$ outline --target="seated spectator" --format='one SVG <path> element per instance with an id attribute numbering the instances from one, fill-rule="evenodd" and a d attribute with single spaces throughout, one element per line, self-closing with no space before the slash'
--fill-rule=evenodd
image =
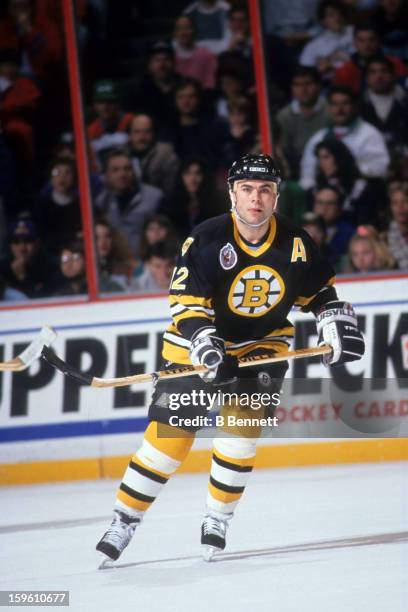
<path id="1" fill-rule="evenodd" d="M 213 89 L 215 86 L 215 74 L 217 62 L 216 55 L 204 47 L 198 46 L 195 41 L 195 33 L 193 19 L 187 15 L 181 15 L 176 19 L 173 35 L 173 47 L 175 51 L 175 64 L 176 72 L 184 77 L 190 77 L 196 79 L 204 89 Z"/>
<path id="2" fill-rule="evenodd" d="M 341 193 L 343 201 L 343 216 L 354 224 L 369 223 L 375 223 L 379 212 L 384 208 L 385 196 L 385 182 L 377 180 L 368 180 L 362 177 L 355 160 L 349 149 L 342 141 L 328 138 L 322 141 L 315 146 L 315 154 L 317 161 L 315 179 L 313 190 L 319 189 L 327 185 L 334 186 Z M 309 199 L 312 194 L 309 192 Z"/>
<path id="3" fill-rule="evenodd" d="M 195 225 L 209 218 L 227 211 L 227 199 L 223 200 L 215 187 L 214 177 L 207 163 L 200 157 L 193 156 L 183 159 L 173 196 L 164 211 L 174 224 L 181 237 L 185 237 Z"/>
<path id="4" fill-rule="evenodd" d="M 323 217 L 317 215 L 313 212 L 306 212 L 301 218 L 301 226 L 309 235 L 313 240 L 325 258 L 329 261 L 336 263 L 338 262 L 338 257 L 329 244 L 327 244 L 327 236 L 326 225 Z"/>
<path id="5" fill-rule="evenodd" d="M 147 58 L 146 71 L 142 78 L 136 81 L 132 80 L 124 85 L 123 104 L 124 109 L 133 113 L 142 113 L 151 115 L 155 123 L 158 138 L 162 140 L 162 135 L 174 120 L 175 115 L 174 106 L 174 89 L 180 79 L 175 70 L 175 64 L 174 51 L 171 45 L 161 40 L 152 44 L 148 52 Z"/>
<path id="6" fill-rule="evenodd" d="M 370 23 L 359 23 L 354 28 L 353 44 L 356 50 L 351 56 L 351 59 L 337 69 L 334 77 L 333 84 L 349 87 L 356 95 L 359 95 L 364 85 L 364 72 L 368 59 L 379 56 L 383 53 L 379 37 L 374 25 Z M 388 57 L 395 67 L 395 74 L 399 77 L 405 77 L 408 73 L 407 69 L 398 57 L 388 56 Z"/>
<path id="7" fill-rule="evenodd" d="M 218 67 L 216 79 L 217 87 L 215 98 L 216 115 L 221 118 L 228 118 L 228 103 L 239 97 L 246 95 L 247 83 L 242 74 L 236 69 L 230 66 Z"/>
<path id="8" fill-rule="evenodd" d="M 408 96 L 406 92 L 397 82 L 394 64 L 384 55 L 367 61 L 365 70 L 366 78 L 366 87 L 360 110 L 362 118 L 376 127 L 383 135 L 392 157 L 402 156 L 408 147 Z"/>
<path id="9" fill-rule="evenodd" d="M 53 150 L 51 157 L 53 159 L 68 159 L 76 162 L 74 141 L 72 132 L 65 132 L 60 135 L 58 144 Z M 90 173 L 90 184 L 92 196 L 95 197 L 100 193 L 103 187 L 103 182 L 100 174 L 94 169 L 97 165 L 95 155 L 91 147 L 88 142 L 88 154 L 91 166 Z M 41 191 L 40 196 L 46 198 L 50 196 L 52 189 L 51 181 L 46 181 Z"/>
<path id="10" fill-rule="evenodd" d="M 200 45 L 206 48 L 215 54 L 219 53 L 225 44 L 227 29 L 227 18 L 230 5 L 223 0 L 197 0 L 189 5 L 184 11 L 184 14 L 188 15 L 193 21 L 196 31 L 196 38 Z"/>
<path id="11" fill-rule="evenodd" d="M 96 156 L 100 169 L 104 164 L 104 159 L 109 151 L 126 144 L 128 140 L 128 135 L 129 127 L 133 117 L 130 113 L 124 113 L 119 106 L 118 97 L 118 92 L 116 84 L 110 80 L 97 81 L 94 88 L 94 109 L 96 114 L 96 118 L 88 127 L 88 136 L 90 140 L 92 148 Z"/>
<path id="12" fill-rule="evenodd" d="M 37 216 L 43 242 L 49 252 L 57 256 L 60 250 L 61 245 L 73 240 L 82 227 L 81 212 L 77 191 L 76 172 L 75 163 L 70 159 L 56 159 L 51 167 L 50 178 L 51 191 L 48 196 L 40 198 L 38 206 Z"/>
<path id="13" fill-rule="evenodd" d="M 76 240 L 63 247 L 60 251 L 60 258 L 59 256 L 61 275 L 61 281 L 53 293 L 54 296 L 70 296 L 87 294 L 87 284 L 85 262 L 83 240 Z"/>
<path id="14" fill-rule="evenodd" d="M 399 58 L 407 64 L 408 58 L 408 8 L 405 0 L 379 0 L 373 19 L 381 40 L 382 47 L 385 53 Z"/>
<path id="15" fill-rule="evenodd" d="M 18 155 L 19 159 L 23 161 L 25 173 L 28 175 L 32 172 L 34 160 L 34 140 L 33 123 L 41 94 L 40 90 L 32 79 L 20 73 L 20 57 L 18 52 L 12 49 L 1 49 L 0 54 L 0 123 L 11 144 Z"/>
<path id="16" fill-rule="evenodd" d="M 104 216 L 116 228 L 123 232 L 128 240 L 133 256 L 138 260 L 141 233 L 144 220 L 150 215 L 156 212 L 162 201 L 163 192 L 155 187 L 151 186 L 139 181 L 134 172 L 130 155 L 125 150 L 116 150 L 108 153 L 105 164 L 105 188 L 95 201 L 95 206 L 97 213 Z"/>
<path id="17" fill-rule="evenodd" d="M 388 247 L 400 270 L 408 271 L 408 182 L 399 183 L 395 182 L 390 184 L 389 191 L 389 196 L 391 219 L 387 235 L 387 239 Z"/>
<path id="18" fill-rule="evenodd" d="M 0 273 L 0 302 L 14 302 L 27 301 L 28 297 L 20 291 L 19 291 L 8 286 L 5 280 Z"/>
<path id="19" fill-rule="evenodd" d="M 334 266 L 338 265 L 342 256 L 346 254 L 349 241 L 351 237 L 355 232 L 355 227 L 346 221 L 342 220 L 342 203 L 341 196 L 335 187 L 328 186 L 319 190 L 314 194 L 313 211 L 315 214 L 323 218 L 326 226 L 326 243 L 331 253 L 329 261 Z"/>
<path id="20" fill-rule="evenodd" d="M 150 247 L 146 257 L 142 274 L 136 278 L 132 278 L 129 287 L 129 291 L 140 293 L 164 293 L 168 292 L 173 271 L 176 259 L 176 250 L 175 245 L 168 242 L 157 242 Z"/>
<path id="21" fill-rule="evenodd" d="M 153 120 L 151 116 L 143 114 L 136 114 L 133 119 L 130 126 L 129 143 L 129 152 L 132 158 L 133 167 L 136 175 L 142 181 L 160 188 L 164 193 L 168 194 L 172 192 L 180 162 L 171 144 L 156 140 Z"/>
<path id="22" fill-rule="evenodd" d="M 386 245 L 380 238 L 375 229 L 370 226 L 361 226 L 357 229 L 357 233 L 350 240 L 348 251 L 348 263 L 344 271 L 355 273 L 368 273 L 383 270 L 389 270 L 395 268 L 395 263 Z"/>
<path id="23" fill-rule="evenodd" d="M 324 30 L 313 38 L 304 48 L 299 59 L 300 64 L 306 66 L 315 66 L 319 71 L 323 79 L 326 81 L 330 80 L 334 75 L 334 70 L 348 60 L 353 50 L 353 30 L 352 26 L 347 24 L 348 10 L 346 6 L 340 0 L 322 0 L 318 6 L 317 13 L 319 21 Z"/>
<path id="24" fill-rule="evenodd" d="M 328 128 L 320 130 L 307 142 L 301 162 L 301 184 L 304 189 L 310 188 L 314 183 L 316 160 L 314 153 L 316 145 L 324 139 L 332 138 L 339 139 L 349 148 L 355 159 L 362 175 L 366 177 L 385 177 L 390 160 L 383 135 L 373 126 L 360 118 L 357 112 L 356 100 L 351 90 L 345 87 L 332 87 L 328 97 L 328 108 L 331 124 Z"/>
<path id="25" fill-rule="evenodd" d="M 318 71 L 312 67 L 299 67 L 293 76 L 291 85 L 292 97 L 292 102 L 280 110 L 276 118 L 281 130 L 282 148 L 285 157 L 289 165 L 290 173 L 290 178 L 295 179 L 299 177 L 299 166 L 303 151 L 307 142 L 316 132 L 329 125 L 329 119 L 326 109 L 326 103 L 321 93 L 321 81 Z"/>
<path id="26" fill-rule="evenodd" d="M 98 261 L 99 277 L 99 283 L 105 283 L 111 280 L 115 282 L 124 289 L 127 287 L 128 281 L 133 271 L 137 264 L 133 257 L 129 246 L 125 237 L 104 218 L 98 218 L 95 223 L 95 244 Z"/>
<path id="27" fill-rule="evenodd" d="M 60 283 L 52 294 L 55 296 L 74 296 L 87 294 L 87 283 L 85 262 L 84 247 L 82 240 L 78 239 L 61 248 L 60 254 L 60 267 L 62 278 Z M 99 279 L 99 289 L 100 293 L 117 292 L 123 291 L 123 287 L 112 279 L 101 275 Z"/>
<path id="28" fill-rule="evenodd" d="M 175 89 L 175 105 L 177 114 L 177 118 L 168 133 L 166 140 L 170 140 L 174 145 L 175 150 L 180 158 L 194 154 L 200 154 L 206 156 L 210 156 L 210 139 L 216 139 L 217 134 L 211 121 L 201 110 L 202 96 L 202 92 L 200 84 L 194 79 L 186 78 L 179 82 Z"/>
<path id="29" fill-rule="evenodd" d="M 227 29 L 224 43 L 221 43 L 219 52 L 235 52 L 249 59 L 252 59 L 252 41 L 247 3 L 242 3 L 234 4 L 229 11 L 228 16 Z"/>
<path id="30" fill-rule="evenodd" d="M 30 217 L 23 215 L 11 226 L 9 244 L 10 256 L 0 265 L 0 273 L 9 287 L 17 290 L 30 298 L 41 298 L 51 295 L 59 280 L 58 267 L 54 259 L 47 255 L 43 247 L 35 224 Z"/>
<path id="31" fill-rule="evenodd" d="M 176 243 L 177 241 L 174 227 L 171 221 L 166 215 L 157 214 L 149 217 L 146 220 L 143 227 L 142 236 L 140 247 L 140 254 L 142 261 L 146 260 L 148 251 L 152 245 L 158 242 L 165 242 Z"/>

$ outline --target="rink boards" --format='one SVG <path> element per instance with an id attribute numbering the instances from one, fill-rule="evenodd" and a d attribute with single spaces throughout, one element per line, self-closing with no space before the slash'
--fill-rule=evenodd
<path id="1" fill-rule="evenodd" d="M 292 363 L 281 403 L 275 411 L 279 425 L 261 441 L 258 453 L 258 466 L 265 467 L 408 459 L 408 304 L 408 277 L 401 276 L 338 282 L 339 296 L 354 303 L 366 336 L 367 351 L 363 361 L 352 364 L 341 374 L 334 372 L 334 381 L 325 380 L 329 373 L 316 361 Z M 147 410 L 151 389 L 149 384 L 112 389 L 95 389 L 79 385 L 39 361 L 24 373 L 0 375 L 0 484 L 29 483 L 119 476 L 131 453 L 136 449 L 147 421 Z M 0 360 L 7 360 L 19 353 L 44 324 L 51 325 L 58 331 L 58 337 L 54 345 L 57 354 L 80 369 L 101 377 L 113 377 L 152 371 L 158 368 L 161 335 L 169 321 L 167 300 L 164 296 L 135 299 L 115 299 L 93 303 L 69 303 L 3 310 L 0 337 Z M 206 432 L 198 441 L 183 467 L 185 471 L 205 471 L 209 465 L 212 432 Z M 291 319 L 296 326 L 296 348 L 315 345 L 316 341 L 314 318 L 293 311 Z M 339 409 L 347 405 L 347 418 L 338 418 L 346 412 Z"/>

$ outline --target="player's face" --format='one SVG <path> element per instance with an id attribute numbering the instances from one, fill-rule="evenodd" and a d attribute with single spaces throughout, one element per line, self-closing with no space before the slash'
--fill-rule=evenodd
<path id="1" fill-rule="evenodd" d="M 244 180 L 240 181 L 236 181 L 234 185 L 234 192 L 232 196 L 235 200 L 236 209 L 240 217 L 249 224 L 258 224 L 268 220 L 272 215 L 277 203 L 277 184 L 271 181 L 253 180 Z"/>

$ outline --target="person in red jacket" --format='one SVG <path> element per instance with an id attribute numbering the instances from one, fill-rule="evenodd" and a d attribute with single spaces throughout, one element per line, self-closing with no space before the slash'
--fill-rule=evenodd
<path id="1" fill-rule="evenodd" d="M 34 14 L 33 3 L 29 0 L 8 0 L 8 14 L 0 23 L 0 49 L 11 48 L 18 50 L 23 54 L 23 67 L 25 72 L 31 73 L 41 80 L 48 81 L 50 69 L 59 64 L 62 58 L 62 40 L 55 24 L 47 19 Z"/>
<path id="2" fill-rule="evenodd" d="M 2 128 L 9 139 L 10 144 L 24 164 L 27 174 L 31 171 L 34 158 L 34 140 L 32 124 L 41 94 L 40 90 L 32 79 L 19 74 L 20 60 L 18 52 L 12 49 L 0 50 L 0 120 Z"/>
<path id="3" fill-rule="evenodd" d="M 381 44 L 379 36 L 374 25 L 368 22 L 357 24 L 354 29 L 354 35 L 353 42 L 356 52 L 352 54 L 351 59 L 336 70 L 332 85 L 340 85 L 350 87 L 356 95 L 360 94 L 364 86 L 364 71 L 367 61 L 372 58 L 382 54 Z M 404 64 L 399 58 L 391 56 L 387 56 L 389 60 L 394 64 L 396 77 L 403 77 L 408 75 L 408 71 Z"/>

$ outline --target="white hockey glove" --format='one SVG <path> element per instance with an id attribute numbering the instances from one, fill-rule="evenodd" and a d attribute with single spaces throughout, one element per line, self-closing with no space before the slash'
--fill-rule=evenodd
<path id="1" fill-rule="evenodd" d="M 216 331 L 215 327 L 205 327 L 196 331 L 193 335 L 191 339 L 190 358 L 193 365 L 202 365 L 208 368 L 208 372 L 201 373 L 200 376 L 205 382 L 217 385 L 227 384 L 235 381 L 238 374 L 238 362 L 236 358 L 226 354 L 225 349 L 224 341 L 215 335 Z"/>
<path id="2" fill-rule="evenodd" d="M 317 316 L 318 345 L 327 344 L 333 348 L 332 353 L 323 356 L 323 361 L 324 365 L 340 365 L 347 362 L 358 360 L 364 355 L 365 347 L 364 339 L 358 327 L 358 323 L 356 315 L 352 305 L 346 302 L 338 301 L 332 301 L 322 306 Z"/>

